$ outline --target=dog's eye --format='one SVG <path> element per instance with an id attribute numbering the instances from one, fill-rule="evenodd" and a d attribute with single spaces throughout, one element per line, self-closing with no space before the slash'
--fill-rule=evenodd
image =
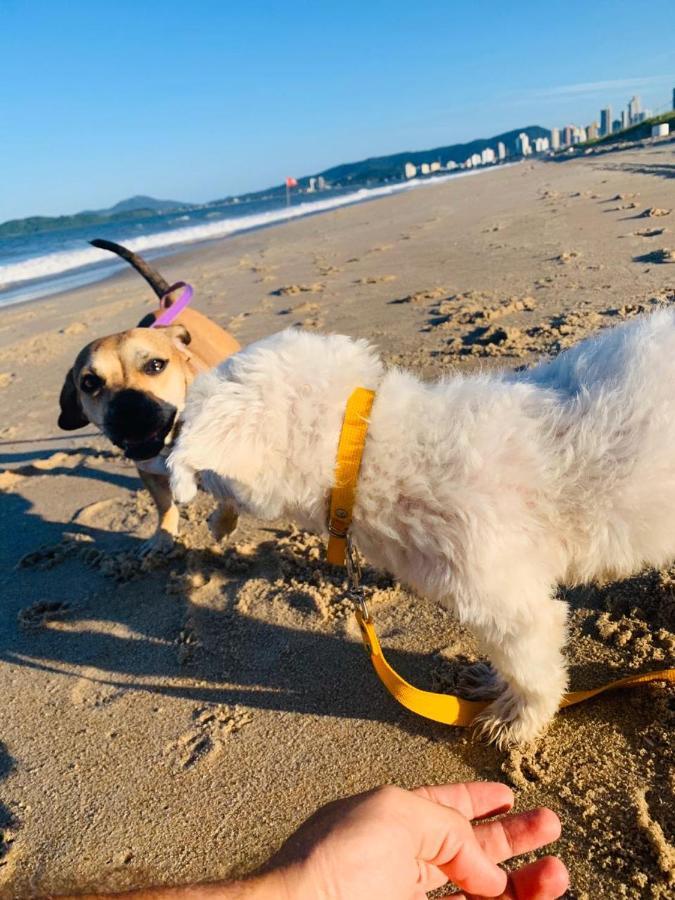
<path id="1" fill-rule="evenodd" d="M 100 377 L 92 373 L 88 373 L 83 376 L 80 382 L 80 387 L 82 391 L 89 394 L 93 394 L 102 387 L 103 381 Z"/>
<path id="2" fill-rule="evenodd" d="M 149 375 L 154 375 L 159 373 L 163 371 L 167 364 L 167 360 L 160 359 L 158 358 L 154 358 L 147 362 L 144 367 L 144 372 Z"/>

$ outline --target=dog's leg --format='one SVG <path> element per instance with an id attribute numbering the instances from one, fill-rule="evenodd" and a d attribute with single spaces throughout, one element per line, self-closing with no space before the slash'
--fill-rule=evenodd
<path id="1" fill-rule="evenodd" d="M 138 472 L 144 484 L 150 493 L 156 505 L 159 521 L 154 535 L 142 544 L 138 554 L 143 556 L 153 553 L 167 553 L 173 548 L 175 539 L 178 533 L 179 511 L 173 500 L 168 477 L 161 475 L 149 473 L 139 468 Z"/>
<path id="2" fill-rule="evenodd" d="M 208 522 L 210 531 L 214 539 L 218 542 L 230 536 L 237 529 L 239 512 L 238 506 L 234 498 L 230 497 L 226 497 L 219 502 L 216 509 L 210 516 Z"/>
<path id="3" fill-rule="evenodd" d="M 208 519 L 209 529 L 215 541 L 219 542 L 234 533 L 238 524 L 239 506 L 226 481 L 219 477 L 212 470 L 205 470 L 200 473 L 201 487 L 218 501 L 218 505 Z"/>
<path id="4" fill-rule="evenodd" d="M 485 688 L 502 684 L 501 692 L 478 718 L 475 724 L 480 734 L 500 747 L 525 744 L 534 739 L 551 720 L 558 708 L 567 684 L 567 674 L 563 651 L 566 635 L 567 608 L 564 603 L 552 599 L 552 590 L 548 597 L 544 596 L 528 617 L 522 616 L 509 622 L 499 621 L 496 627 L 490 627 L 483 623 L 471 625 L 489 657 L 496 674 L 496 681 Z M 508 609 L 508 598 L 502 598 L 503 608 Z M 483 696 L 489 698 L 490 690 L 484 690 Z"/>

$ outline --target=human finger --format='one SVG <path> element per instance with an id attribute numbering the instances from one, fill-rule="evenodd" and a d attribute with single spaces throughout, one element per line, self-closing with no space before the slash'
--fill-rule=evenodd
<path id="1" fill-rule="evenodd" d="M 557 857 L 548 856 L 509 874 L 506 890 L 494 900 L 554 900 L 563 896 L 569 886 L 569 875 L 565 866 Z M 452 896 L 454 900 L 486 900 L 487 895 L 461 892 Z"/>
<path id="2" fill-rule="evenodd" d="M 477 824 L 473 829 L 479 843 L 490 859 L 496 862 L 501 862 L 510 858 L 539 848 L 559 839 L 561 831 L 561 824 L 557 815 L 549 809 L 543 807 L 516 814 L 512 814 L 495 821 Z"/>
<path id="3" fill-rule="evenodd" d="M 510 788 L 499 782 L 469 782 L 453 784 L 431 785 L 422 786 L 412 790 L 413 794 L 423 797 L 441 805 L 455 809 L 469 819 L 478 819 L 500 814 L 512 809 L 514 801 L 514 795 Z"/>

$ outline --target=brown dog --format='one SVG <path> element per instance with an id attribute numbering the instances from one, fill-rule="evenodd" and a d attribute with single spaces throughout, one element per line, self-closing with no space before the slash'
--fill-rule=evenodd
<path id="1" fill-rule="evenodd" d="M 188 386 L 199 372 L 212 367 L 240 349 L 236 339 L 205 316 L 190 308 L 183 309 L 169 326 L 154 328 L 149 327 L 180 295 L 182 286 L 172 287 L 140 257 L 120 245 L 105 240 L 94 240 L 92 245 L 114 252 L 126 260 L 146 279 L 161 300 L 160 309 L 144 317 L 136 328 L 95 340 L 81 350 L 65 378 L 60 397 L 59 428 L 72 431 L 92 422 L 136 464 L 140 476 L 156 504 L 159 520 L 155 536 L 141 547 L 142 553 L 170 550 L 177 534 L 179 515 L 170 490 L 165 461 L 178 428 L 179 415 L 184 406 Z M 224 497 L 211 522 L 213 534 L 220 538 L 234 530 L 238 518 L 234 500 Z"/>

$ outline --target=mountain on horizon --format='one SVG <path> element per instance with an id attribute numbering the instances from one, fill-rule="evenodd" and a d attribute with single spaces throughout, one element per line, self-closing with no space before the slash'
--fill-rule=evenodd
<path id="1" fill-rule="evenodd" d="M 22 219 L 9 220 L 0 224 L 0 238 L 22 236 L 49 231 L 109 223 L 120 219 L 141 218 L 156 214 L 192 208 L 194 204 L 168 200 L 162 200 L 143 195 L 138 195 L 121 201 L 108 209 L 98 210 L 87 210 L 74 214 L 55 217 L 35 216 Z"/>
<path id="2" fill-rule="evenodd" d="M 122 200 L 111 207 L 106 209 L 82 211 L 79 215 L 97 214 L 98 215 L 114 215 L 119 213 L 134 212 L 140 210 L 151 210 L 157 212 L 166 212 L 178 209 L 191 207 L 195 204 L 180 201 L 156 199 L 150 196 L 142 195 L 135 195 L 135 196 Z"/>

